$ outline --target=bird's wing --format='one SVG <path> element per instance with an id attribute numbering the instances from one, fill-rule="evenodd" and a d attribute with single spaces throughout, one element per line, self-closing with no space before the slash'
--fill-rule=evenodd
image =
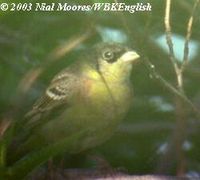
<path id="1" fill-rule="evenodd" d="M 44 94 L 34 105 L 31 111 L 26 114 L 25 117 L 29 119 L 29 124 L 31 121 L 31 123 L 39 120 L 40 119 L 42 114 L 48 114 L 48 112 L 50 112 L 54 110 L 62 105 L 70 105 L 70 101 L 72 96 L 80 89 L 80 85 L 78 82 L 81 80 L 72 72 L 68 71 L 68 69 L 65 69 L 55 76 L 53 80 L 51 82 L 49 86 L 46 90 Z"/>

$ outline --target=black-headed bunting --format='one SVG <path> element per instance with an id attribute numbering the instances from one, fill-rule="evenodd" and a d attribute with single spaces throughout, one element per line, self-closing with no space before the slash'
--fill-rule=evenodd
<path id="1" fill-rule="evenodd" d="M 80 59 L 63 70 L 54 77 L 44 94 L 34 105 L 31 111 L 25 117 L 31 121 L 27 124 L 35 124 L 43 122 L 37 129 L 37 137 L 46 144 L 57 142 L 57 141 L 72 135 L 85 129 L 88 130 L 86 135 L 80 139 L 80 141 L 73 144 L 70 149 L 70 153 L 76 153 L 93 147 L 102 143 L 111 137 L 119 124 L 124 118 L 131 104 L 133 96 L 132 89 L 132 85 L 130 81 L 130 76 L 133 64 L 140 57 L 137 53 L 122 45 L 114 43 L 102 43 L 93 47 L 93 49 L 84 55 L 80 57 Z"/>

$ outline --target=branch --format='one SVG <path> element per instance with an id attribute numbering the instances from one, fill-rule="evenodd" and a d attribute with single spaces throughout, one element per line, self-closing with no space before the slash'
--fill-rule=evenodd
<path id="1" fill-rule="evenodd" d="M 166 34 L 166 40 L 169 50 L 171 63 L 172 63 L 177 74 L 179 68 L 178 67 L 175 56 L 173 48 L 173 44 L 171 36 L 171 31 L 170 18 L 170 14 L 171 0 L 166 0 L 166 4 L 165 13 L 164 21 Z"/>
<path id="2" fill-rule="evenodd" d="M 187 32 L 185 40 L 184 49 L 183 63 L 182 63 L 181 67 L 181 71 L 183 72 L 185 68 L 188 63 L 189 59 L 188 60 L 189 52 L 189 43 L 192 32 L 192 28 L 194 17 L 194 15 L 198 6 L 198 5 L 200 2 L 200 0 L 196 0 L 192 9 L 191 15 L 188 22 L 187 27 Z"/>
<path id="3" fill-rule="evenodd" d="M 156 79 L 162 84 L 171 92 L 180 98 L 190 106 L 192 110 L 196 113 L 197 117 L 199 117 L 200 119 L 200 113 L 198 109 L 194 105 L 190 99 L 181 91 L 177 89 L 160 75 L 156 70 L 154 65 L 146 58 L 144 58 L 144 62 L 146 66 L 149 70 L 153 78 L 154 77 Z"/>

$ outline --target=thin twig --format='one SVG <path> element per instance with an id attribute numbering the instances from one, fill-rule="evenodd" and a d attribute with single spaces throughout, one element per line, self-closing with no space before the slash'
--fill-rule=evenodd
<path id="1" fill-rule="evenodd" d="M 182 63 L 181 67 L 181 71 L 183 72 L 185 68 L 188 63 L 189 59 L 188 56 L 189 58 L 189 43 L 192 32 L 192 28 L 194 17 L 194 15 L 198 6 L 198 5 L 200 2 L 200 0 L 196 0 L 192 9 L 191 15 L 188 22 L 187 27 L 187 32 L 185 40 L 184 49 L 183 63 Z"/>
<path id="2" fill-rule="evenodd" d="M 177 166 L 177 175 L 180 176 L 184 173 L 185 169 L 185 156 L 182 147 L 183 143 L 185 139 L 186 123 L 186 114 L 182 115 L 184 111 L 184 105 L 180 100 L 180 99 L 176 97 L 180 97 L 186 102 L 194 109 L 193 105 L 188 98 L 184 98 L 187 97 L 184 95 L 183 86 L 183 78 L 181 68 L 179 68 L 177 61 L 176 62 L 173 46 L 171 28 L 170 24 L 171 0 L 166 0 L 166 5 L 164 21 L 166 34 L 166 41 L 169 49 L 169 53 L 170 59 L 174 68 L 174 70 L 176 74 L 176 83 L 178 90 L 177 90 L 167 82 L 160 76 L 158 76 L 159 80 L 164 83 L 166 87 L 167 87 L 176 94 L 175 99 L 175 103 L 176 107 L 175 110 L 177 119 L 176 120 L 176 128 L 175 128 L 172 142 L 170 143 L 170 147 L 167 153 L 164 158 L 164 160 L 168 159 L 168 158 L 175 147 Z"/>
<path id="3" fill-rule="evenodd" d="M 144 58 L 144 61 L 146 66 L 149 70 L 153 78 L 154 77 L 156 79 L 162 84 L 171 92 L 176 95 L 189 105 L 194 112 L 196 113 L 197 117 L 199 117 L 200 119 L 200 113 L 198 109 L 194 105 L 190 99 L 182 92 L 181 92 L 177 89 L 160 75 L 156 70 L 154 65 L 146 58 Z"/>
<path id="4" fill-rule="evenodd" d="M 171 0 L 166 0 L 166 4 L 165 15 L 164 20 L 166 35 L 166 40 L 169 50 L 170 54 L 170 58 L 171 62 L 173 65 L 176 72 L 177 73 L 178 68 L 179 70 L 176 60 L 173 48 L 173 44 L 171 36 L 171 31 L 170 18 L 170 14 Z"/>

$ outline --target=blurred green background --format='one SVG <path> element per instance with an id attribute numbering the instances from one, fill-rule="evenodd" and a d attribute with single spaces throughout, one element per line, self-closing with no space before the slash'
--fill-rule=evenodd
<path id="1" fill-rule="evenodd" d="M 176 88 L 176 75 L 168 55 L 168 50 L 165 38 L 164 16 L 165 10 L 165 1 L 145 0 L 126 0 L 126 4 L 146 3 L 150 3 L 152 7 L 151 12 L 137 12 L 133 13 L 125 12 L 105 12 L 101 11 L 95 12 L 22 12 L 0 11 L 0 117 L 2 119 L 9 114 L 13 119 L 20 119 L 31 107 L 34 102 L 41 94 L 51 79 L 58 71 L 72 62 L 75 61 L 79 52 L 99 42 L 106 41 L 111 41 L 125 43 L 137 50 L 142 57 L 147 57 L 155 66 L 158 73 Z M 131 79 L 134 85 L 134 94 L 133 105 L 129 113 L 114 136 L 108 141 L 94 150 L 111 164 L 115 168 L 120 167 L 126 170 L 131 174 L 151 174 L 156 173 L 177 174 L 179 170 L 189 175 L 198 175 L 200 171 L 200 143 L 199 132 L 200 128 L 199 120 L 191 109 L 187 103 L 181 111 L 186 112 L 184 116 L 186 120 L 186 124 L 183 129 L 183 139 L 181 152 L 179 153 L 184 155 L 180 158 L 176 146 L 177 132 L 182 124 L 177 124 L 177 119 L 181 115 L 177 113 L 176 99 L 174 94 L 152 76 L 148 69 L 142 62 L 144 58 L 141 58 L 141 63 L 135 64 Z M 200 8 L 198 7 L 194 15 L 194 20 L 191 39 L 189 48 L 190 52 L 189 63 L 184 72 L 183 80 L 185 93 L 195 106 L 199 109 L 200 105 L 200 88 L 199 84 L 200 76 Z M 175 55 L 180 64 L 183 54 L 184 40 L 186 33 L 187 25 L 195 0 L 173 0 L 171 7 L 171 23 Z M 20 83 L 30 70 L 41 66 L 43 69 L 39 77 L 31 86 L 28 92 L 20 93 Z M 59 48 L 64 48 L 67 42 L 74 42 L 78 40 L 77 46 L 62 55 L 54 57 Z M 66 1 L 70 4 L 92 4 L 95 2 L 115 2 L 110 0 L 102 1 L 89 0 L 87 1 Z M 47 3 L 58 2 L 64 3 L 65 1 L 48 0 Z M 18 1 L 14 2 L 28 2 L 22 0 Z M 35 3 L 38 1 L 32 0 L 31 3 Z M 80 39 L 86 37 L 84 41 Z"/>

